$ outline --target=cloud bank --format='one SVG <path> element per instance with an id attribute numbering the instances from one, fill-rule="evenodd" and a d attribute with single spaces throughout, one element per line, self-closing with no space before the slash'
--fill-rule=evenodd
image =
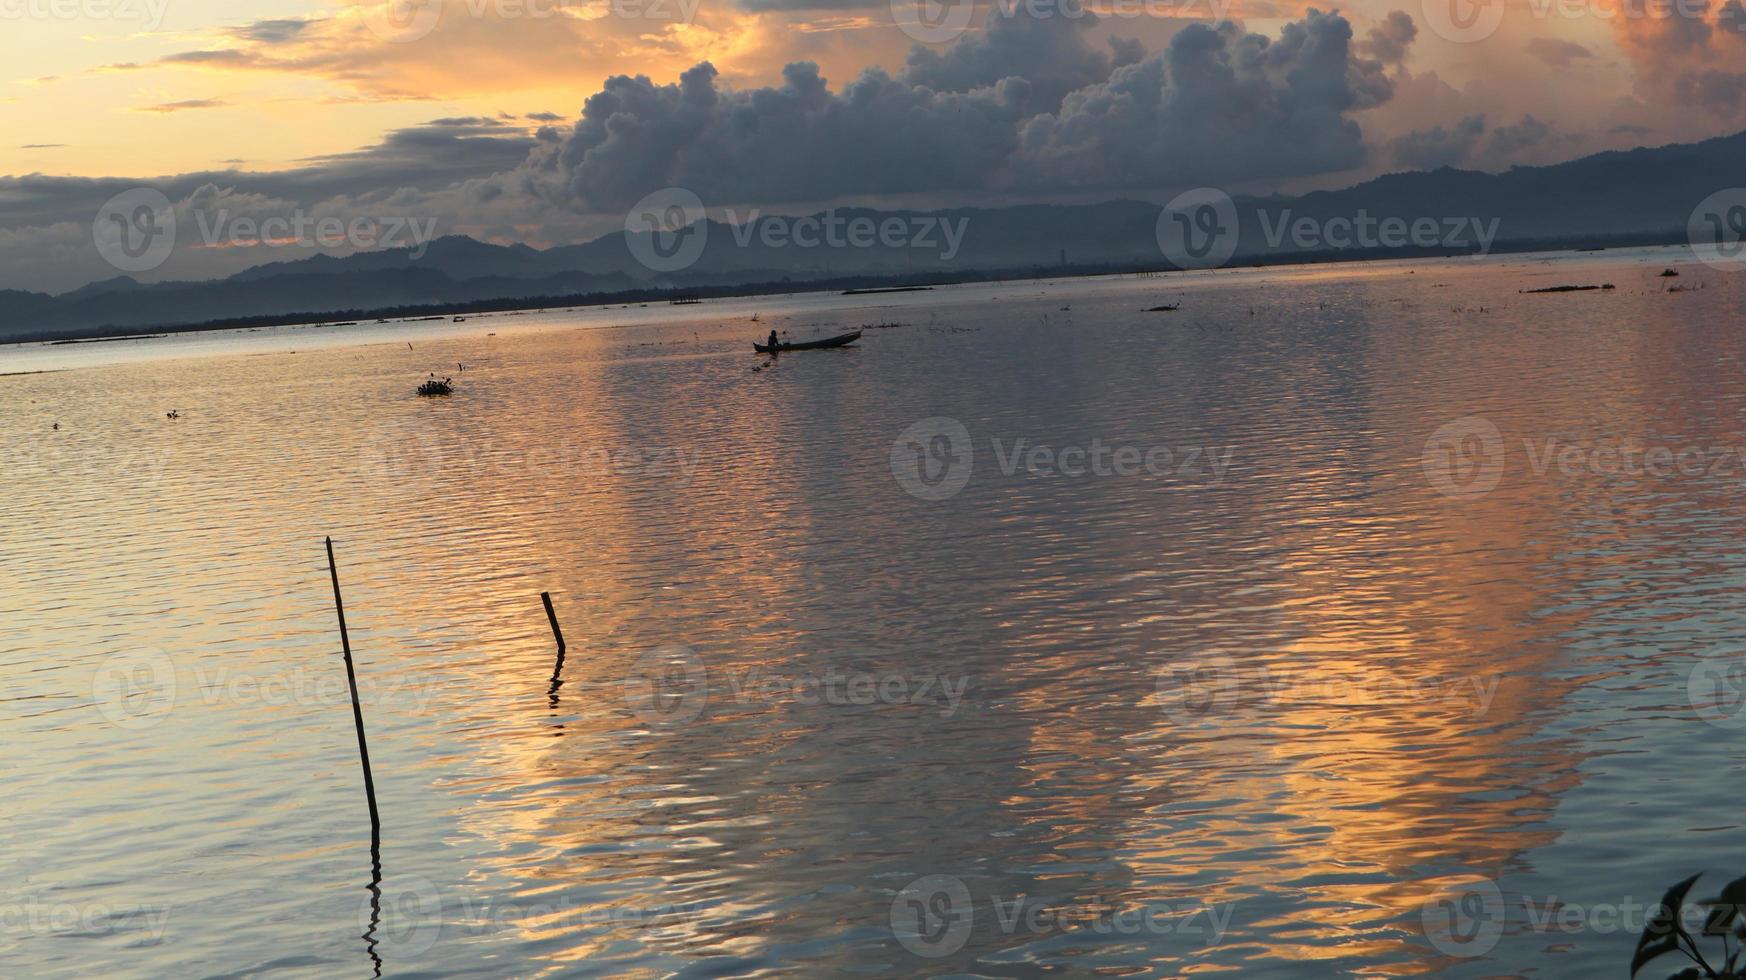
<path id="1" fill-rule="evenodd" d="M 1153 54 L 1132 38 L 1111 37 L 1094 15 L 1036 17 L 996 7 L 981 26 L 947 49 L 913 48 L 897 74 L 873 67 L 834 89 L 814 61 L 794 61 L 782 69 L 779 85 L 735 87 L 706 59 L 664 85 L 645 76 L 615 75 L 585 99 L 579 119 L 565 131 L 545 111 L 445 119 L 392 133 L 379 145 L 278 173 L 210 172 L 145 181 L 27 176 L 0 179 L 0 251 L 17 286 L 65 288 L 108 275 L 89 244 L 91 218 L 112 195 L 143 183 L 166 194 L 186 221 L 220 210 L 263 219 L 276 213 L 394 216 L 435 219 L 443 232 L 548 245 L 618 225 L 626 208 L 657 188 L 685 187 L 714 207 L 864 201 L 906 194 L 1150 192 L 1199 184 L 1232 185 L 1340 172 L 1363 165 L 1369 150 L 1355 115 L 1388 101 L 1416 32 L 1410 17 L 1392 14 L 1359 40 L 1345 16 L 1312 9 L 1271 38 L 1230 22 L 1186 25 Z M 184 251 L 148 279 L 209 277 L 286 256 L 231 248 Z M 295 45 L 313 29 L 294 21 L 272 21 L 240 29 L 257 44 Z"/>
<path id="2" fill-rule="evenodd" d="M 1209 181 L 1230 183 L 1346 170 L 1364 161 L 1363 135 L 1350 114 L 1385 102 L 1393 92 L 1385 61 L 1356 53 L 1352 28 L 1344 16 L 1312 10 L 1272 39 L 1228 23 L 1186 26 L 1158 53 L 1133 61 L 1131 47 L 1107 53 L 1092 48 L 1085 35 L 1094 18 L 1023 19 L 991 12 L 985 32 L 943 54 L 919 49 L 899 76 L 873 68 L 833 93 L 812 62 L 789 64 L 778 87 L 724 90 L 710 62 L 691 67 L 675 84 L 659 85 L 644 76 L 614 76 L 588 102 L 559 159 L 572 201 L 584 209 L 620 209 L 661 186 L 685 186 L 712 204 L 818 201 L 853 195 L 992 188 L 1034 190 L 1155 188 Z M 1411 39 L 1410 22 L 1391 21 L 1365 46 L 1396 62 Z"/>

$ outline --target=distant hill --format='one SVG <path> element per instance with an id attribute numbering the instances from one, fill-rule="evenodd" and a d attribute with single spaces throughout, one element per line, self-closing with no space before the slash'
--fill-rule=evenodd
<path id="1" fill-rule="evenodd" d="M 16 290 L 0 291 L 0 340 L 121 332 L 234 319 L 570 297 L 666 289 L 708 292 L 754 283 L 799 284 L 869 277 L 896 280 L 995 270 L 1055 272 L 1171 267 L 1156 243 L 1157 204 L 1120 200 L 1090 205 L 1036 205 L 924 212 L 840 208 L 827 214 L 844 223 L 861 218 L 902 224 L 905 240 L 807 247 L 782 239 L 766 240 L 766 223 L 786 232 L 795 219 L 762 217 L 739 228 L 709 220 L 702 254 L 684 270 L 658 275 L 637 261 L 622 231 L 582 244 L 540 250 L 523 245 L 498 246 L 455 235 L 431 242 L 421 254 L 403 248 L 338 257 L 323 255 L 261 265 L 220 281 L 142 284 L 124 275 L 57 296 Z M 1331 218 L 1476 219 L 1495 226 L 1494 249 L 1682 241 L 1690 213 L 1709 193 L 1746 182 L 1746 132 L 1697 143 L 1603 153 L 1553 166 L 1514 168 L 1501 174 L 1446 169 L 1386 175 L 1346 189 L 1288 197 L 1239 197 L 1235 202 L 1241 230 L 1232 264 L 1289 260 L 1471 252 L 1472 244 L 1393 250 L 1297 239 L 1280 231 L 1305 217 L 1323 225 Z M 964 229 L 961 240 L 947 238 L 945 226 Z"/>

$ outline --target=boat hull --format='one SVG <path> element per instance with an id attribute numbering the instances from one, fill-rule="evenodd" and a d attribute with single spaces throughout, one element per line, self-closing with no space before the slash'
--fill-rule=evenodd
<path id="1" fill-rule="evenodd" d="M 765 354 L 798 351 L 837 348 L 854 344 L 862 335 L 863 331 L 855 331 L 851 333 L 816 341 L 778 344 L 774 347 L 754 342 L 754 348 L 756 352 Z"/>

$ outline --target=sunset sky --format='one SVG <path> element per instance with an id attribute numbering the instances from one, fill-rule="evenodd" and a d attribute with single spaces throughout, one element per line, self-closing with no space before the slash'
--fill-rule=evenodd
<path id="1" fill-rule="evenodd" d="M 838 202 L 927 205 L 1159 196 L 1200 183 L 1247 191 L 1345 185 L 1384 171 L 1452 165 L 1488 170 L 1567 159 L 1599 150 L 1691 140 L 1742 129 L 1746 25 L 1741 3 L 1535 0 L 1472 9 L 1465 0 L 1304 7 L 1264 0 L 1092 3 L 1093 17 L 1069 17 L 1042 0 L 1008 17 L 978 5 L 963 33 L 921 45 L 898 26 L 886 0 L 429 0 L 426 7 L 312 0 L 0 0 L 0 62 L 8 73 L 0 98 L 0 288 L 67 289 L 106 274 L 89 253 L 92 215 L 114 194 L 144 183 L 187 209 L 429 216 L 447 233 L 549 246 L 613 230 L 640 196 L 669 184 L 695 190 L 710 207 L 753 206 L 790 211 Z M 218 262 L 170 265 L 156 278 L 213 276 L 265 259 L 230 255 Z"/>

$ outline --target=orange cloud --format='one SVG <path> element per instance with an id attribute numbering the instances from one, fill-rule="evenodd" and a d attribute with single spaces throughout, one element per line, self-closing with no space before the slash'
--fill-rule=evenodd
<path id="1" fill-rule="evenodd" d="M 279 73 L 324 81 L 342 90 L 331 101 L 453 100 L 520 92 L 591 91 L 606 76 L 623 73 L 671 77 L 703 59 L 733 66 L 727 74 L 751 81 L 775 76 L 786 62 L 802 57 L 838 64 L 846 76 L 863 68 L 870 54 L 882 53 L 899 65 L 907 45 L 897 32 L 869 17 L 832 17 L 815 21 L 802 14 L 752 14 L 728 4 L 699 5 L 700 0 L 428 0 L 429 5 L 397 19 L 375 4 L 345 5 L 328 16 L 299 20 L 267 20 L 208 32 L 197 39 L 201 46 L 148 61 L 105 65 L 105 71 L 185 69 L 219 73 Z M 894 39 L 868 45 L 866 34 L 877 25 Z M 838 44 L 834 37 L 847 31 L 858 35 L 856 45 Z"/>

